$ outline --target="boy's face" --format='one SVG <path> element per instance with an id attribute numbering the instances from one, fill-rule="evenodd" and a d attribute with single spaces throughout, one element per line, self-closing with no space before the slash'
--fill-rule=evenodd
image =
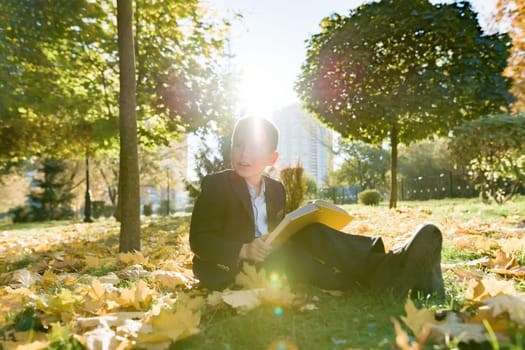
<path id="1" fill-rule="evenodd" d="M 265 168 L 274 164 L 277 159 L 278 155 L 276 151 L 272 150 L 265 135 L 256 135 L 256 133 L 244 133 L 244 135 L 239 135 L 234 138 L 231 149 L 231 159 L 232 167 L 238 175 L 248 180 L 258 181 L 264 172 Z"/>

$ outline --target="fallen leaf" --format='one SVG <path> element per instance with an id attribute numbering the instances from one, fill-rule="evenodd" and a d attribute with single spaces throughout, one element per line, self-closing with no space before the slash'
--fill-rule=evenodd
<path id="1" fill-rule="evenodd" d="M 473 301 L 480 301 L 484 299 L 498 295 L 505 294 L 516 294 L 516 290 L 512 281 L 508 281 L 498 280 L 492 277 L 486 277 L 480 280 L 473 280 L 469 281 L 465 295 L 466 298 Z"/>
<path id="2" fill-rule="evenodd" d="M 186 285 L 190 282 L 188 278 L 180 272 L 176 271 L 168 271 L 159 270 L 152 272 L 151 276 L 154 280 L 158 282 L 162 288 L 174 289 L 182 285 Z"/>
<path id="3" fill-rule="evenodd" d="M 402 329 L 400 324 L 398 320 L 392 317 L 391 320 L 393 323 L 396 336 L 395 340 L 397 345 L 400 350 L 420 350 L 424 349 L 424 345 L 425 341 L 430 329 L 427 327 L 423 329 L 426 329 L 422 333 L 417 342 L 411 342 L 409 337 L 407 333 Z"/>
<path id="4" fill-rule="evenodd" d="M 255 265 L 244 262 L 242 269 L 237 275 L 235 279 L 235 283 L 240 286 L 244 288 L 250 289 L 255 288 L 263 288 L 268 286 L 268 282 L 266 278 L 266 273 L 264 269 L 257 270 Z"/>
<path id="5" fill-rule="evenodd" d="M 26 288 L 30 288 L 32 286 L 36 283 L 42 280 L 42 277 L 37 273 L 32 272 L 25 268 L 14 271 L 12 278 L 12 281 L 17 283 L 11 284 L 14 286 L 21 286 Z"/>
<path id="6" fill-rule="evenodd" d="M 194 312 L 188 308 L 182 305 L 179 305 L 174 312 L 170 310 L 164 309 L 157 315 L 152 318 L 151 325 L 150 327 L 144 327 L 138 335 L 137 340 L 138 343 L 161 343 L 175 341 L 195 334 L 200 331 L 198 327 L 200 322 L 200 312 Z"/>
<path id="7" fill-rule="evenodd" d="M 525 325 L 525 297 L 522 295 L 509 295 L 505 294 L 503 295 L 499 295 L 483 300 L 483 304 L 489 306 L 492 310 L 492 315 L 495 317 L 505 313 L 508 314 L 510 319 L 518 324 Z"/>
<path id="8" fill-rule="evenodd" d="M 405 304 L 405 308 L 406 316 L 400 316 L 403 321 L 410 329 L 416 337 L 418 337 L 423 334 L 425 327 L 427 327 L 429 323 L 435 322 L 434 312 L 428 309 L 423 308 L 418 310 L 413 302 L 410 297 Z"/>
<path id="9" fill-rule="evenodd" d="M 258 292 L 264 289 L 252 289 L 248 290 L 239 290 L 233 291 L 229 290 L 222 292 L 222 298 L 225 303 L 241 311 L 247 311 L 259 306 L 261 302 L 258 296 Z"/>
<path id="10" fill-rule="evenodd" d="M 299 311 L 310 311 L 317 310 L 318 308 L 315 304 L 311 303 L 307 303 L 309 304 L 302 305 L 299 309 Z"/>

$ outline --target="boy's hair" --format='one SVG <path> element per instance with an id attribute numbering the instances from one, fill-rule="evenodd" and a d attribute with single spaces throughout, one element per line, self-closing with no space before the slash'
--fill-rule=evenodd
<path id="1" fill-rule="evenodd" d="M 278 129 L 274 123 L 269 120 L 265 118 L 256 117 L 252 116 L 248 116 L 237 120 L 233 131 L 231 140 L 232 144 L 239 135 L 243 134 L 247 134 L 250 136 L 255 132 L 261 130 L 267 138 L 268 144 L 270 147 L 272 152 L 276 151 L 279 139 L 279 133 Z"/>

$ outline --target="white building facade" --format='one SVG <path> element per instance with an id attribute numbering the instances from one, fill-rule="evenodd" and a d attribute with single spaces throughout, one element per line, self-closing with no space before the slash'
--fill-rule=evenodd
<path id="1" fill-rule="evenodd" d="M 272 117 L 273 121 L 279 129 L 280 133 L 279 145 L 278 146 L 279 158 L 276 164 L 277 170 L 290 166 L 295 166 L 299 161 L 306 173 L 312 176 L 320 188 L 327 181 L 328 175 L 333 166 L 333 154 L 331 149 L 333 140 L 333 132 L 325 127 L 313 116 L 302 110 L 298 103 L 274 112 Z"/>

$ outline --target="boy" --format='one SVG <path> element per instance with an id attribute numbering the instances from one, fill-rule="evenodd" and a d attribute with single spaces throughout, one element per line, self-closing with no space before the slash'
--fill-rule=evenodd
<path id="1" fill-rule="evenodd" d="M 209 175 L 202 182 L 201 193 L 195 204 L 190 226 L 190 246 L 195 255 L 193 259 L 193 271 L 203 286 L 212 289 L 223 289 L 231 285 L 241 266 L 242 261 L 249 261 L 259 264 L 267 270 L 285 273 L 290 281 L 310 283 L 325 289 L 347 289 L 353 286 L 375 289 L 392 289 L 400 294 L 408 291 L 437 294 L 443 297 L 443 283 L 440 266 L 442 239 L 441 231 L 432 225 L 426 225 L 402 248 L 395 252 L 385 253 L 381 238 L 360 236 L 339 232 L 321 224 L 312 224 L 297 232 L 281 247 L 274 249 L 264 239 L 266 234 L 272 231 L 284 216 L 286 194 L 282 184 L 264 175 L 265 168 L 274 164 L 277 159 L 278 130 L 272 122 L 262 118 L 246 117 L 236 123 L 232 137 L 231 160 L 232 169 Z"/>

